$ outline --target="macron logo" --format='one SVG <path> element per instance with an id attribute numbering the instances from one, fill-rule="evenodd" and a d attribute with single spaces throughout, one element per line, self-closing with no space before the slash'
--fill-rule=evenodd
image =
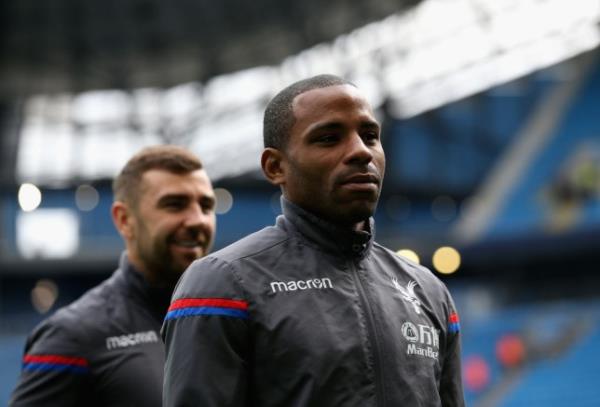
<path id="1" fill-rule="evenodd" d="M 106 340 L 106 346 L 109 350 L 117 348 L 123 348 L 148 343 L 154 343 L 159 341 L 158 336 L 155 331 L 148 331 L 146 332 L 140 332 L 123 335 L 119 336 L 107 337 Z"/>
<path id="2" fill-rule="evenodd" d="M 322 289 L 333 288 L 332 281 L 328 278 L 317 278 L 313 279 L 283 282 L 271 282 L 270 285 L 272 292 L 274 293 L 286 291 L 292 291 L 312 289 Z"/>

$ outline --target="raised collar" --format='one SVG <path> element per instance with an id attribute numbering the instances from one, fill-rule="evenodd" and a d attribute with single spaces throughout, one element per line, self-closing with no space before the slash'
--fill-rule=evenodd
<path id="1" fill-rule="evenodd" d="M 367 255 L 372 245 L 374 233 L 374 222 L 372 217 L 366 221 L 367 230 L 361 231 L 355 231 L 350 229 L 342 228 L 316 216 L 282 197 L 281 202 L 284 218 L 288 221 L 305 237 L 327 251 L 331 251 L 344 254 L 344 255 L 357 258 L 362 258 Z"/>
<path id="2" fill-rule="evenodd" d="M 161 287 L 157 287 L 151 284 L 128 260 L 127 252 L 123 252 L 120 258 L 118 274 L 119 272 L 124 283 L 123 286 L 127 295 L 149 311 L 161 324 L 168 309 L 172 293 L 172 290 Z"/>

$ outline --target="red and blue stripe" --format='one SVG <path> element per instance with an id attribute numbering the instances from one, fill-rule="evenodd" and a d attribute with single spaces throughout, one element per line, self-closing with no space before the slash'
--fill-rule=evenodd
<path id="1" fill-rule="evenodd" d="M 184 298 L 176 300 L 172 303 L 166 315 L 165 320 L 175 319 L 188 316 L 209 315 L 214 315 L 225 316 L 244 319 L 248 319 L 248 303 L 242 300 L 238 300 L 218 298 Z"/>
<path id="2" fill-rule="evenodd" d="M 89 364 L 86 358 L 78 357 L 72 357 L 60 355 L 46 354 L 48 355 L 34 355 L 26 354 L 23 358 L 23 370 L 30 371 L 60 371 L 81 374 L 89 373 Z"/>
<path id="3" fill-rule="evenodd" d="M 448 329 L 450 333 L 458 333 L 460 330 L 460 325 L 459 318 L 457 313 L 453 312 L 449 317 Z"/>

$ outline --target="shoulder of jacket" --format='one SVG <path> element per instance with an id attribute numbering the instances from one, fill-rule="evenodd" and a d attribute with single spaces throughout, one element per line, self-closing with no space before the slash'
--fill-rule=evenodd
<path id="1" fill-rule="evenodd" d="M 245 286 L 244 277 L 250 269 L 239 265 L 247 259 L 252 259 L 259 255 L 271 255 L 273 250 L 282 250 L 280 246 L 289 240 L 288 234 L 277 227 L 267 227 L 244 238 L 226 247 L 193 262 L 180 279 L 174 291 L 173 298 L 213 297 L 217 295 L 226 297 L 239 295 L 248 297 Z"/>
<path id="2" fill-rule="evenodd" d="M 83 342 L 86 336 L 84 333 L 86 323 L 81 320 L 87 316 L 78 313 L 74 313 L 70 304 L 57 310 L 50 316 L 39 323 L 31 332 L 28 338 L 28 342 L 41 344 L 48 343 L 54 343 L 58 342 L 64 344 L 69 343 L 74 344 Z"/>
<path id="3" fill-rule="evenodd" d="M 207 258 L 215 258 L 227 263 L 232 263 L 243 258 L 252 257 L 268 251 L 276 249 L 276 247 L 289 240 L 290 236 L 288 233 L 276 227 L 267 227 L 243 238 L 207 256 Z"/>
<path id="4" fill-rule="evenodd" d="M 44 321 L 49 326 L 55 326 L 66 331 L 73 336 L 88 336 L 91 330 L 98 331 L 103 331 L 109 328 L 112 318 L 113 310 L 117 308 L 121 308 L 121 303 L 124 297 L 121 291 L 115 288 L 112 279 L 107 279 L 89 290 L 76 300 L 60 308 L 52 315 Z"/>

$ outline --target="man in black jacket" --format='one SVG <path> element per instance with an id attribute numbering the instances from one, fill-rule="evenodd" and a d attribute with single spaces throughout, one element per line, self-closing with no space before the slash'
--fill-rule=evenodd
<path id="1" fill-rule="evenodd" d="M 161 406 L 164 359 L 164 346 L 158 334 L 174 287 L 179 277 L 192 261 L 207 254 L 211 246 L 215 229 L 215 199 L 211 183 L 198 158 L 183 148 L 172 146 L 155 146 L 144 149 L 129 160 L 113 184 L 114 196 L 112 215 L 115 225 L 125 242 L 126 249 L 121 258 L 119 267 L 111 277 L 70 305 L 59 310 L 35 329 L 27 340 L 21 376 L 10 402 L 12 406 Z"/>
<path id="2" fill-rule="evenodd" d="M 375 243 L 373 218 L 383 179 L 385 159 L 380 140 L 380 127 L 367 101 L 353 84 L 332 75 L 321 75 L 292 84 L 274 97 L 265 110 L 262 168 L 269 181 L 281 187 L 283 213 L 274 224 L 192 264 L 178 284 L 162 330 L 167 352 L 163 400 L 165 406 L 344 406 L 464 406 L 461 377 L 459 323 L 454 304 L 445 286 L 428 270 Z"/>

